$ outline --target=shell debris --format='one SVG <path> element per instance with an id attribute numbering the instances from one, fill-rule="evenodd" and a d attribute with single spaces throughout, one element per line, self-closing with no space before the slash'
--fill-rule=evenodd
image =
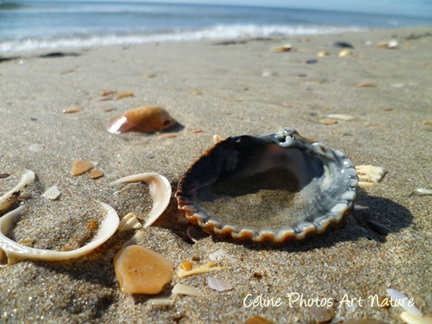
<path id="1" fill-rule="evenodd" d="M 125 99 L 123 98 L 133 97 L 134 95 L 134 93 L 132 92 L 122 92 L 124 93 L 120 93 L 116 95 L 116 100 Z"/>
<path id="2" fill-rule="evenodd" d="M 327 118 L 335 119 L 343 121 L 349 121 L 354 119 L 355 117 L 351 115 L 345 114 L 329 114 L 328 113 Z"/>
<path id="3" fill-rule="evenodd" d="M 228 268 L 224 267 L 217 267 L 215 262 L 209 262 L 207 263 L 199 266 L 191 269 L 192 270 L 183 270 L 182 267 L 179 268 L 177 274 L 179 278 L 183 278 L 189 276 L 199 274 L 210 272 L 224 270 Z"/>
<path id="4" fill-rule="evenodd" d="M 109 133 L 119 134 L 127 132 L 141 132 L 146 133 L 164 130 L 174 125 L 176 122 L 165 109 L 158 106 L 143 106 L 129 110 L 113 119 L 108 125 L 107 130 Z"/>
<path id="5" fill-rule="evenodd" d="M 57 199 L 61 194 L 61 193 L 58 188 L 58 187 L 54 185 L 46 190 L 42 195 L 43 197 L 48 199 L 53 200 Z"/>
<path id="6" fill-rule="evenodd" d="M 195 288 L 184 284 L 178 283 L 173 287 L 172 292 L 173 294 L 177 294 L 195 296 L 201 296 L 201 292 Z"/>
<path id="7" fill-rule="evenodd" d="M 207 283 L 210 288 L 219 292 L 221 292 L 234 289 L 233 288 L 232 286 L 227 280 L 223 279 L 219 279 L 212 277 L 208 277 L 207 279 Z"/>
<path id="8" fill-rule="evenodd" d="M 8 238 L 6 235 L 12 226 L 16 221 L 24 210 L 24 206 L 21 206 L 6 214 L 0 218 L 0 251 L 2 251 L 6 254 L 7 260 L 7 266 L 26 259 L 31 260 L 35 260 L 52 261 L 63 260 L 81 257 L 91 252 L 109 239 L 114 234 L 118 227 L 119 223 L 119 219 L 115 210 L 109 205 L 102 202 L 99 202 L 105 210 L 107 214 L 94 238 L 92 241 L 81 247 L 70 251 L 58 251 L 32 248 L 18 243 Z"/>
<path id="9" fill-rule="evenodd" d="M 281 46 L 276 47 L 272 49 L 273 52 L 278 53 L 288 52 L 292 50 L 293 50 L 293 45 L 288 43 L 286 44 L 285 44 Z"/>
<path id="10" fill-rule="evenodd" d="M 338 121 L 336 119 L 332 118 L 323 118 L 322 120 L 321 118 L 319 122 L 323 125 L 333 125 L 338 123 Z"/>
<path id="11" fill-rule="evenodd" d="M 76 107 L 66 108 L 68 109 L 63 109 L 63 111 L 61 111 L 65 114 L 72 114 L 77 113 L 83 111 L 83 108 L 80 106 L 74 106 Z"/>
<path id="12" fill-rule="evenodd" d="M 398 46 L 399 45 L 397 40 L 391 40 L 389 41 L 385 41 L 378 43 L 378 47 L 384 49 L 396 49 Z"/>
<path id="13" fill-rule="evenodd" d="M 373 88 L 377 87 L 377 84 L 372 82 L 359 82 L 357 85 L 357 87 L 366 88 Z"/>
<path id="14" fill-rule="evenodd" d="M 141 229 L 142 228 L 142 224 L 139 221 L 135 213 L 127 213 L 121 220 L 119 226 L 119 230 L 120 232 L 125 231 Z"/>
<path id="15" fill-rule="evenodd" d="M 323 51 L 319 51 L 317 54 L 317 57 L 325 57 L 330 55 L 329 52 L 328 52 L 324 50 L 321 50 Z"/>
<path id="16" fill-rule="evenodd" d="M 423 316 L 419 316 L 409 312 L 405 311 L 400 314 L 401 319 L 407 323 L 410 324 L 432 324 L 432 317 Z"/>
<path id="17" fill-rule="evenodd" d="M 170 184 L 168 180 L 163 176 L 157 173 L 153 172 L 145 173 L 132 175 L 122 178 L 110 183 L 112 185 L 116 185 L 126 183 L 141 182 L 145 183 L 149 185 L 149 191 L 151 196 L 153 200 L 153 206 L 151 210 L 148 218 L 143 227 L 147 227 L 152 225 L 162 214 L 168 206 L 171 197 L 172 189 Z"/>
<path id="18" fill-rule="evenodd" d="M 87 175 L 90 177 L 90 178 L 95 180 L 100 178 L 104 176 L 104 173 L 101 171 L 97 169 L 93 170 Z"/>
<path id="19" fill-rule="evenodd" d="M 340 57 L 348 57 L 352 56 L 352 51 L 349 49 L 344 49 L 340 51 L 338 55 Z"/>
<path id="20" fill-rule="evenodd" d="M 371 186 L 377 183 L 379 183 L 387 172 L 386 171 L 383 167 L 381 167 L 370 165 L 357 165 L 359 166 L 355 166 L 359 179 L 359 184 L 357 184 L 361 187 L 366 187 Z"/>
<path id="21" fill-rule="evenodd" d="M 138 245 L 130 245 L 120 250 L 115 256 L 113 262 L 116 275 L 119 282 L 120 288 L 123 293 L 134 294 L 156 294 L 162 291 L 165 285 L 169 283 L 173 276 L 173 263 L 160 254 L 156 252 Z"/>
<path id="22" fill-rule="evenodd" d="M 4 213 L 10 209 L 12 205 L 16 202 L 18 198 L 25 190 L 30 184 L 34 182 L 35 178 L 35 173 L 30 170 L 26 170 L 22 176 L 18 184 L 12 189 L 4 194 L 0 198 L 0 214 Z"/>
<path id="23" fill-rule="evenodd" d="M 418 195 L 432 195 L 432 189 L 422 188 L 418 187 L 420 188 L 416 188 L 415 191 Z"/>
<path id="24" fill-rule="evenodd" d="M 76 160 L 73 164 L 71 173 L 72 173 L 73 176 L 76 176 L 81 175 L 92 169 L 95 166 L 91 162 L 83 160 Z"/>

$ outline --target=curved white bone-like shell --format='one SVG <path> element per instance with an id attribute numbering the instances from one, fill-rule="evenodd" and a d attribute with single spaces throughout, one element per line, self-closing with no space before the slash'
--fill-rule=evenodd
<path id="1" fill-rule="evenodd" d="M 25 189 L 25 188 L 35 180 L 35 174 L 34 172 L 30 170 L 26 170 L 26 171 L 23 175 L 19 183 L 12 189 L 0 197 L 0 214 L 4 213 L 5 212 L 15 203 L 19 196 Z"/>
<path id="2" fill-rule="evenodd" d="M 148 173 L 144 173 L 127 176 L 117 180 L 111 183 L 111 185 L 115 185 L 125 183 L 139 182 L 143 182 L 149 185 L 149 191 L 151 196 L 153 200 L 153 206 L 151 210 L 148 218 L 143 227 L 148 227 L 152 225 L 160 216 L 164 212 L 168 205 L 170 200 L 172 191 L 171 186 L 168 180 L 163 176 L 155 172 L 150 172 Z"/>
<path id="3" fill-rule="evenodd" d="M 8 261 L 7 265 L 13 264 L 25 259 L 51 261 L 68 259 L 80 257 L 89 253 L 109 239 L 114 234 L 118 227 L 119 223 L 119 218 L 115 210 L 110 205 L 100 202 L 103 208 L 106 210 L 107 214 L 100 226 L 98 232 L 93 240 L 84 246 L 74 250 L 68 251 L 58 251 L 32 248 L 18 243 L 5 236 L 15 221 L 20 215 L 24 209 L 23 205 L 6 214 L 0 218 L 0 252 L 2 251 L 6 254 Z"/>

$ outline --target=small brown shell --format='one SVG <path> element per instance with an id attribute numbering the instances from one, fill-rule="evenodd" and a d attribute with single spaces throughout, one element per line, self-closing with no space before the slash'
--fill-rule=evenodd
<path id="1" fill-rule="evenodd" d="M 143 132 L 145 133 L 163 130 L 168 128 L 175 124 L 175 121 L 164 108 L 156 106 L 144 106 L 132 109 L 118 116 L 110 122 L 107 128 L 108 132 L 118 134 L 131 131 L 138 132 Z"/>

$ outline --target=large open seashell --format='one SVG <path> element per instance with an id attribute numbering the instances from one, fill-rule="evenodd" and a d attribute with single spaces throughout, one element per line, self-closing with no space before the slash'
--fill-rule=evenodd
<path id="1" fill-rule="evenodd" d="M 258 137 L 246 136 L 231 137 L 218 143 L 211 149 L 203 154 L 187 171 L 181 180 L 176 194 L 179 209 L 183 211 L 190 222 L 198 225 L 207 232 L 212 232 L 220 236 L 230 236 L 236 239 L 260 242 L 265 241 L 279 243 L 289 240 L 300 240 L 311 234 L 324 232 L 331 225 L 338 224 L 353 207 L 358 179 L 354 165 L 345 155 L 322 144 L 300 136 L 294 129 L 287 128 L 277 133 Z"/>

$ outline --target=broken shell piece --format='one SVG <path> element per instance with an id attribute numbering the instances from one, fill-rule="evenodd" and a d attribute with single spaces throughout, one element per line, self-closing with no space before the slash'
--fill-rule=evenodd
<path id="1" fill-rule="evenodd" d="M 24 209 L 23 205 L 0 218 L 0 250 L 4 251 L 7 257 L 8 261 L 7 265 L 13 264 L 25 259 L 50 261 L 63 260 L 81 257 L 89 253 L 101 245 L 111 237 L 115 232 L 119 224 L 119 219 L 117 213 L 110 205 L 100 202 L 99 202 L 107 213 L 106 217 L 101 224 L 97 233 L 92 241 L 85 245 L 77 249 L 69 251 L 58 251 L 41 249 L 37 249 L 22 245 L 5 236 Z"/>
<path id="2" fill-rule="evenodd" d="M 192 262 L 188 261 L 184 261 L 182 262 L 181 262 L 179 266 L 180 266 L 182 270 L 188 271 L 192 269 Z"/>
<path id="3" fill-rule="evenodd" d="M 102 172 L 99 170 L 96 169 L 91 171 L 88 175 L 90 178 L 95 180 L 100 178 L 104 176 L 103 172 Z"/>
<path id="4" fill-rule="evenodd" d="M 233 288 L 232 286 L 227 280 L 223 279 L 219 279 L 211 277 L 208 277 L 207 280 L 208 285 L 210 288 L 219 292 L 230 290 Z"/>
<path id="5" fill-rule="evenodd" d="M 223 270 L 227 268 L 225 267 L 216 267 L 216 263 L 214 262 L 210 262 L 208 263 L 207 263 L 187 271 L 182 269 L 183 268 L 178 269 L 178 273 L 177 273 L 179 278 L 183 278 L 192 275 L 205 273 L 209 272 Z"/>
<path id="6" fill-rule="evenodd" d="M 352 55 L 352 51 L 349 49 L 344 49 L 340 51 L 338 55 L 340 57 L 348 57 Z"/>
<path id="7" fill-rule="evenodd" d="M 52 186 L 43 193 L 42 196 L 45 198 L 53 200 L 57 199 L 60 195 L 61 194 L 57 186 Z"/>
<path id="8" fill-rule="evenodd" d="M 130 92 L 123 92 L 125 93 L 120 93 L 116 96 L 116 100 L 125 99 L 123 98 L 132 97 L 134 96 L 134 93 Z"/>
<path id="9" fill-rule="evenodd" d="M 148 218 L 143 227 L 147 227 L 152 225 L 162 214 L 166 209 L 169 203 L 171 196 L 172 191 L 171 186 L 168 180 L 163 176 L 157 173 L 153 172 L 144 173 L 127 176 L 117 180 L 111 183 L 111 185 L 115 185 L 119 184 L 137 182 L 143 182 L 149 185 L 149 192 L 153 200 L 153 206 L 151 210 Z"/>
<path id="10" fill-rule="evenodd" d="M 81 175 L 92 169 L 94 167 L 92 163 L 84 160 L 76 160 L 73 164 L 72 171 L 72 175 L 75 176 Z"/>
<path id="11" fill-rule="evenodd" d="M 397 290 L 392 288 L 388 288 L 387 291 L 388 295 L 393 299 L 398 301 L 398 305 L 399 305 L 406 311 L 414 315 L 419 316 L 423 316 L 423 315 L 417 307 L 413 305 L 411 305 L 410 300 L 406 295 L 401 292 Z"/>
<path id="12" fill-rule="evenodd" d="M 319 51 L 317 54 L 318 57 L 323 57 L 331 55 L 326 51 Z"/>
<path id="13" fill-rule="evenodd" d="M 139 221 L 137 217 L 134 213 L 127 213 L 121 220 L 119 226 L 119 231 L 121 232 L 123 231 L 134 230 L 142 228 L 142 224 Z"/>
<path id="14" fill-rule="evenodd" d="M 419 316 L 415 314 L 405 311 L 400 314 L 401 319 L 404 321 L 409 324 L 432 324 L 432 317 L 423 316 Z"/>
<path id="15" fill-rule="evenodd" d="M 289 44 L 284 44 L 284 45 L 273 48 L 272 51 L 278 53 L 291 51 L 293 49 L 293 45 L 288 43 Z"/>
<path id="16" fill-rule="evenodd" d="M 361 187 L 366 187 L 371 186 L 381 181 L 384 176 L 386 173 L 385 169 L 383 167 L 379 167 L 371 165 L 357 165 L 359 166 L 355 166 L 355 168 L 358 174 L 359 180 L 359 184 L 357 184 Z"/>
<path id="17" fill-rule="evenodd" d="M 146 248 L 136 245 L 130 245 L 120 250 L 116 255 L 113 262 L 116 275 L 119 282 L 120 288 L 123 293 L 138 294 L 157 294 L 163 289 L 165 285 L 171 281 L 173 274 L 173 264 L 163 256 L 156 252 Z"/>
<path id="18" fill-rule="evenodd" d="M 416 188 L 415 191 L 418 195 L 432 195 L 432 189 L 420 188 Z"/>
<path id="19" fill-rule="evenodd" d="M 398 41 L 396 40 L 389 40 L 391 41 L 380 42 L 378 45 L 379 48 L 388 49 L 394 49 L 398 47 Z"/>
<path id="20" fill-rule="evenodd" d="M 335 119 L 339 120 L 348 121 L 353 120 L 355 117 L 351 115 L 345 114 L 331 114 L 327 115 L 327 118 Z"/>
<path id="21" fill-rule="evenodd" d="M 318 306 L 313 305 L 310 309 L 310 311 L 317 323 L 329 323 L 334 316 L 335 312 L 335 310 L 331 308 L 320 307 Z"/>
<path id="22" fill-rule="evenodd" d="M 247 319 L 243 324 L 273 324 L 273 322 L 259 315 L 256 315 L 252 317 Z"/>
<path id="23" fill-rule="evenodd" d="M 201 296 L 201 292 L 195 288 L 184 284 L 177 283 L 173 288 L 172 291 L 173 294 L 178 294 L 196 296 Z"/>
<path id="24" fill-rule="evenodd" d="M 22 177 L 21 178 L 20 182 L 12 189 L 0 197 L 0 214 L 4 213 L 9 210 L 12 205 L 16 202 L 18 198 L 25 190 L 29 184 L 33 183 L 34 179 L 35 181 L 35 176 L 34 172 L 30 170 L 26 170 Z"/>
<path id="25" fill-rule="evenodd" d="M 78 106 L 70 108 L 67 109 L 64 109 L 62 112 L 65 114 L 73 114 L 79 112 L 80 112 L 84 109 L 82 107 Z"/>
<path id="26" fill-rule="evenodd" d="M 209 255 L 209 259 L 212 261 L 219 261 L 225 258 L 233 259 L 225 252 L 227 251 L 221 250 L 217 250 Z"/>
<path id="27" fill-rule="evenodd" d="M 33 144 L 29 146 L 29 150 L 32 152 L 39 152 L 45 149 L 45 145 L 44 144 L 40 144 L 37 143 Z"/>
<path id="28" fill-rule="evenodd" d="M 357 87 L 368 88 L 373 88 L 378 86 L 375 83 L 371 82 L 361 82 L 357 84 Z"/>
<path id="29" fill-rule="evenodd" d="M 132 131 L 137 132 L 153 132 L 163 130 L 168 128 L 175 124 L 175 121 L 164 108 L 156 106 L 143 106 L 127 111 L 114 119 L 110 122 L 107 128 L 108 132 L 118 134 Z"/>
<path id="30" fill-rule="evenodd" d="M 331 118 L 322 118 L 324 119 L 320 119 L 320 123 L 324 125 L 333 125 L 338 123 L 339 122 L 335 119 Z"/>
<path id="31" fill-rule="evenodd" d="M 183 211 L 190 222 L 201 227 L 205 232 L 213 233 L 221 237 L 230 236 L 234 239 L 246 241 L 282 243 L 289 240 L 301 240 L 310 235 L 324 233 L 329 227 L 337 225 L 352 209 L 358 181 L 357 174 L 353 164 L 344 154 L 321 143 L 305 138 L 291 128 L 287 128 L 277 133 L 260 136 L 241 136 L 231 137 L 217 144 L 201 156 L 186 172 L 180 181 L 176 194 L 179 210 Z"/>

